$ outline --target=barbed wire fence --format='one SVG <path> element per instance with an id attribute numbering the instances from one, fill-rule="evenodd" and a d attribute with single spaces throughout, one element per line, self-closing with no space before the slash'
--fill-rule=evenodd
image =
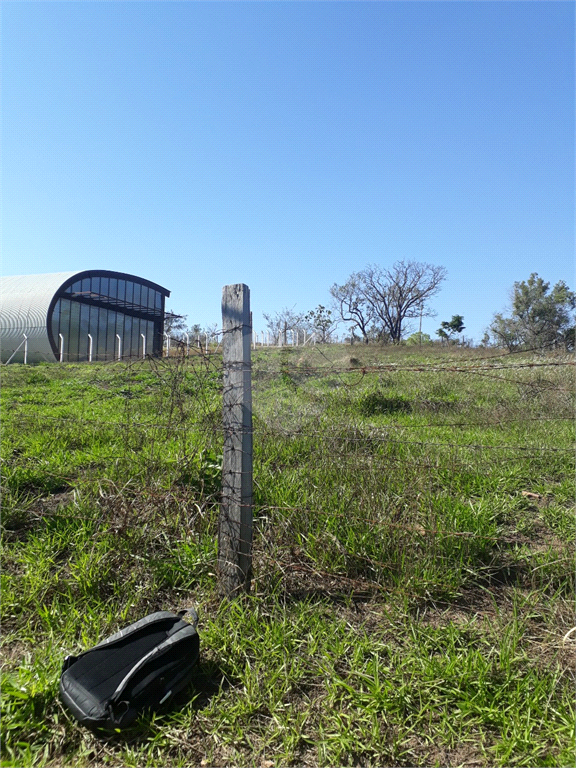
<path id="1" fill-rule="evenodd" d="M 551 457 L 573 458 L 574 449 L 529 442 L 511 445 L 493 438 L 490 442 L 406 438 L 403 424 L 388 424 L 382 429 L 343 419 L 343 423 L 320 424 L 311 419 L 289 426 L 283 413 L 272 418 L 258 418 L 253 431 L 237 417 L 228 422 L 230 429 L 253 432 L 259 446 L 255 480 L 256 493 L 252 503 L 238 499 L 240 506 L 258 522 L 257 555 L 264 564 L 267 552 L 269 574 L 280 571 L 283 580 L 292 571 L 328 578 L 333 582 L 359 580 L 378 588 L 385 587 L 381 573 L 403 572 L 397 560 L 409 556 L 417 560 L 426 549 L 441 558 L 456 554 L 459 558 L 474 556 L 474 547 L 488 561 L 486 546 L 519 544 L 519 536 L 487 534 L 479 530 L 451 530 L 431 514 L 422 516 L 418 499 L 427 494 L 441 493 L 446 480 L 446 457 L 448 453 L 448 472 L 470 470 L 472 454 L 476 472 L 496 459 L 499 465 L 530 461 L 534 464 L 551 461 Z M 435 363 L 358 365 L 354 359 L 344 365 L 326 356 L 320 347 L 315 353 L 325 364 L 315 365 L 305 358 L 291 363 L 288 357 L 280 358 L 276 368 L 252 366 L 249 343 L 242 358 L 223 359 L 224 368 L 238 366 L 252 370 L 256 382 L 279 380 L 298 389 L 302 381 L 331 376 L 340 390 L 353 391 L 369 377 L 390 373 L 462 375 L 495 379 L 498 385 L 528 389 L 534 399 L 544 392 L 563 399 L 563 415 L 520 416 L 473 422 L 450 421 L 407 425 L 410 429 L 429 430 L 433 428 L 457 430 L 514 423 L 568 422 L 574 381 L 566 380 L 566 386 L 541 374 L 545 371 L 573 369 L 573 359 L 523 360 L 517 356 L 512 363 L 498 355 L 479 361 L 478 355 Z M 267 486 L 275 473 L 280 473 L 306 501 L 302 503 L 275 504 Z M 337 481 L 349 471 L 367 477 L 371 492 L 352 499 Z M 276 465 L 265 448 L 280 437 L 284 443 L 294 443 L 293 466 L 285 458 Z M 390 470 L 419 475 L 413 486 L 395 489 L 396 503 L 389 503 Z M 380 397 L 372 404 L 390 412 L 409 410 L 405 399 Z M 226 469 L 251 486 L 253 469 L 249 464 L 239 469 Z M 238 533 L 237 547 L 252 548 L 252 528 L 246 534 Z M 316 485 L 310 477 L 310 464 L 323 465 L 323 478 Z M 395 538 L 394 546 L 387 551 L 377 543 Z M 522 378 L 522 371 L 537 371 L 536 380 Z M 459 543 L 439 550 L 438 541 Z M 337 471 L 326 472 L 327 458 Z M 282 538 L 287 559 L 280 558 Z M 248 579 L 234 589 L 250 587 Z M 434 412 L 434 402 L 421 403 Z M 282 352 L 293 355 L 297 350 L 287 348 Z M 318 563 L 324 562 L 329 570 L 323 572 Z M 253 390 L 245 381 L 246 393 Z M 406 545 L 397 546 L 402 536 Z"/>
<path id="2" fill-rule="evenodd" d="M 482 475 L 497 466 L 517 470 L 538 503 L 547 501 L 531 491 L 529 472 L 574 466 L 574 448 L 549 444 L 545 432 L 548 425 L 570 425 L 573 420 L 574 359 L 561 354 L 530 360 L 528 355 L 472 349 L 437 362 L 399 361 L 364 365 L 351 356 L 335 358 L 319 345 L 312 348 L 253 349 L 247 286 L 225 286 L 220 342 L 205 350 L 174 344 L 172 357 L 107 362 L 92 368 L 88 376 L 91 389 L 98 392 L 98 410 L 86 399 L 81 416 L 62 405 L 59 413 L 14 407 L 10 416 L 21 430 L 44 424 L 57 424 L 61 443 L 84 453 L 85 481 L 98 484 L 102 514 L 115 516 L 117 529 L 142 521 L 151 508 L 170 526 L 170 516 L 177 513 L 196 534 L 218 538 L 218 554 L 213 564 L 224 595 L 276 585 L 303 590 L 321 583 L 325 588 L 367 591 L 455 591 L 455 582 L 438 578 L 443 564 L 454 558 L 466 568 L 475 561 L 477 574 L 494 568 L 494 554 L 527 543 L 528 538 L 505 527 L 483 497 Z M 486 378 L 489 387 L 514 388 L 519 402 L 512 408 L 504 395 L 494 407 L 460 406 L 448 397 L 452 382 Z M 469 515 L 451 521 L 449 508 L 464 478 L 472 490 Z M 73 471 L 69 475 L 55 472 L 52 494 L 79 488 Z M 79 428 L 106 438 L 115 449 L 99 456 Z M 31 496 L 20 496 L 21 511 L 33 509 L 35 516 L 45 514 L 49 503 L 37 503 Z M 500 428 L 514 424 L 524 438 L 512 444 Z M 325 418 L 326 403 L 342 412 L 341 419 Z M 397 377 L 404 377 L 410 396 L 398 395 Z M 62 377 L 78 376 L 78 366 L 62 366 Z M 111 370 L 122 386 L 110 389 Z M 22 469 L 22 456 L 9 458 Z M 426 388 L 413 383 L 429 378 Z"/>

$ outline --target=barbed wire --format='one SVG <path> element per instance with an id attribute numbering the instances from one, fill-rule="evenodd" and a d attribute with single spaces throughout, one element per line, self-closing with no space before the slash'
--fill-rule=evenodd
<path id="1" fill-rule="evenodd" d="M 559 387 L 553 382 L 546 380 L 541 380 L 537 382 L 516 379 L 505 376 L 493 375 L 484 371 L 498 369 L 517 370 L 521 368 L 549 367 L 549 365 L 527 364 L 528 365 L 499 366 L 492 368 L 471 367 L 467 368 L 420 366 L 422 367 L 374 367 L 328 368 L 312 368 L 286 365 L 281 367 L 281 374 L 295 377 L 312 376 L 316 378 L 337 375 L 343 387 L 351 388 L 359 385 L 369 373 L 402 372 L 416 373 L 420 372 L 431 373 L 461 373 L 488 378 L 510 384 L 535 388 L 541 390 L 544 384 L 557 391 L 572 394 L 574 390 Z M 278 372 L 274 371 L 267 372 L 257 371 L 257 378 L 274 378 L 278 377 Z M 350 382 L 341 378 L 343 374 L 352 374 L 358 374 L 356 382 Z M 576 366 L 575 362 L 565 362 L 550 365 L 561 366 Z"/>
<path id="2" fill-rule="evenodd" d="M 406 471 L 417 470 L 433 484 L 455 468 L 471 469 L 471 461 L 466 459 L 467 452 L 477 452 L 472 469 L 481 473 L 496 451 L 498 464 L 555 457 L 567 464 L 574 448 L 530 443 L 516 444 L 495 444 L 400 438 L 403 430 L 478 428 L 491 428 L 501 424 L 521 423 L 542 424 L 570 421 L 568 416 L 513 417 L 494 419 L 490 410 L 486 419 L 459 423 L 452 420 L 425 424 L 403 424 L 396 420 L 379 427 L 362 423 L 319 427 L 316 417 L 296 428 L 285 427 L 280 409 L 271 421 L 259 413 L 256 401 L 255 420 L 250 432 L 260 444 L 255 453 L 255 472 L 266 476 L 268 441 L 279 437 L 309 440 L 323 450 L 329 447 L 332 455 L 349 459 L 349 464 L 340 463 L 344 471 L 382 470 L 383 465 L 400 466 Z M 221 378 L 224 371 L 238 366 L 223 363 L 219 353 L 197 351 L 192 355 L 176 355 L 169 358 L 107 362 L 105 366 L 116 366 L 124 379 L 122 392 L 109 392 L 125 409 L 123 414 L 112 419 L 43 414 L 36 404 L 23 404 L 9 413 L 18 425 L 59 423 L 73 429 L 80 425 L 89 425 L 98 431 L 105 426 L 133 433 L 158 434 L 154 455 L 142 458 L 142 468 L 161 460 L 161 446 L 170 436 L 209 435 L 220 441 L 239 426 L 235 424 L 224 426 L 221 421 Z M 280 360 L 280 370 L 252 369 L 257 376 L 308 375 L 317 378 L 335 374 L 345 386 L 351 386 L 343 374 L 358 373 L 362 380 L 375 374 L 401 372 L 417 375 L 428 372 L 443 375 L 469 373 L 519 385 L 550 389 L 553 393 L 572 392 L 553 381 L 512 380 L 492 372 L 507 370 L 557 370 L 562 372 L 576 365 L 574 361 L 557 360 L 486 364 L 470 357 L 470 366 L 460 359 L 457 365 L 437 364 L 394 364 L 354 367 L 293 366 Z M 296 516 L 308 516 L 319 521 L 336 518 L 352 525 L 361 525 L 374 530 L 388 530 L 403 533 L 417 541 L 424 537 L 435 540 L 480 541 L 497 545 L 519 543 L 518 535 L 506 533 L 491 535 L 468 531 L 448 531 L 443 528 L 362 515 L 349 509 L 346 513 L 303 506 L 276 505 L 260 501 L 251 507 L 255 515 L 255 533 L 259 537 L 258 520 L 270 514 L 283 515 L 288 526 Z M 142 420 L 137 408 L 139 382 L 130 377 L 144 365 L 157 375 L 161 387 L 153 396 L 156 413 L 152 420 Z M 103 483 L 108 481 L 98 476 L 99 469 L 79 466 L 77 471 L 64 473 L 42 469 L 45 475 L 70 490 L 84 479 Z M 132 444 L 128 439 L 111 454 L 82 449 L 88 459 L 92 455 L 105 462 L 119 462 L 119 472 L 131 466 Z M 196 501 L 190 498 L 190 484 L 181 493 L 192 506 L 196 503 L 215 510 L 222 500 L 222 491 L 209 491 L 202 487 L 196 491 Z M 391 570 L 393 565 L 361 553 L 347 551 L 344 543 L 339 542 L 343 555 L 366 562 L 371 568 Z M 42 517 L 55 512 L 43 508 L 40 502 L 32 500 L 33 509 L 19 501 L 10 510 Z M 204 445 L 184 445 L 176 462 L 183 464 L 202 453 Z M 339 581 L 350 577 L 293 561 L 290 568 L 313 568 L 313 572 Z M 379 450 L 379 454 L 350 454 L 350 445 L 364 446 Z M 414 458 L 424 454 L 439 458 L 450 457 L 443 467 L 433 461 L 418 461 Z M 95 367 L 91 384 L 108 388 Z M 179 409 L 185 401 L 201 412 L 189 413 Z M 28 457 L 17 454 L 14 460 L 21 465 L 28 464 Z M 227 469 L 228 476 L 240 476 L 249 472 Z M 76 516 L 68 504 L 64 513 L 67 517 Z M 77 366 L 60 369 L 73 376 Z M 433 552 L 431 556 L 442 559 L 443 552 Z M 283 468 L 283 458 L 280 454 L 276 463 Z M 205 385 L 210 379 L 212 387 L 208 394 Z M 134 522 L 138 523 L 138 509 L 134 509 Z M 175 482 L 167 493 L 181 487 Z M 88 513 L 77 516 L 84 520 L 90 517 Z M 268 545 L 265 537 L 258 546 Z M 380 450 L 391 446 L 389 454 Z"/>
<path id="3" fill-rule="evenodd" d="M 562 367 L 567 366 L 576 367 L 576 361 L 550 361 L 546 362 L 514 363 L 509 365 L 472 365 L 468 366 L 440 365 L 433 363 L 422 363 L 410 365 L 404 365 L 392 363 L 373 365 L 362 364 L 347 366 L 334 366 L 326 367 L 303 365 L 298 365 L 291 366 L 287 363 L 281 366 L 284 369 L 290 369 L 296 372 L 313 375 L 340 373 L 367 373 L 396 372 L 473 372 L 477 370 L 512 370 L 536 368 Z M 269 375 L 277 375 L 277 370 L 271 370 Z"/>
<path id="4" fill-rule="evenodd" d="M 427 534 L 435 537 L 477 539 L 495 542 L 508 543 L 517 543 L 519 538 L 508 535 L 494 535 L 482 534 L 471 531 L 450 531 L 438 528 L 428 528 L 418 523 L 405 524 L 390 520 L 385 520 L 346 513 L 339 513 L 334 511 L 324 512 L 306 507 L 282 505 L 260 505 L 254 504 L 253 509 L 256 514 L 268 511 L 275 511 L 314 515 L 318 518 L 326 517 L 343 519 L 347 524 L 361 523 L 368 524 L 376 528 L 390 528 L 407 531 L 420 535 Z"/>
<path id="5" fill-rule="evenodd" d="M 352 425 L 347 429 L 357 429 L 363 433 L 356 438 L 350 438 L 347 434 L 346 439 L 356 439 L 360 441 L 367 437 L 381 436 L 381 429 L 403 431 L 403 430 L 435 428 L 439 429 L 454 428 L 491 427 L 507 424 L 530 422 L 543 423 L 562 421 L 574 422 L 574 418 L 568 416 L 546 417 L 519 417 L 490 421 L 462 422 L 429 422 L 421 424 L 404 424 L 392 422 L 388 423 L 377 431 L 369 431 L 365 425 Z M 54 416 L 46 414 L 19 412 L 14 417 L 20 421 L 33 420 L 60 421 L 67 424 L 82 424 L 96 426 L 136 427 L 187 432 L 192 427 L 207 427 L 204 418 L 196 420 L 186 419 L 186 425 L 182 426 L 168 423 L 164 424 L 154 421 L 145 422 L 132 420 L 123 421 L 115 420 L 91 419 L 71 415 L 67 416 Z M 279 432 L 287 436 L 301 436 L 305 433 L 303 429 L 290 430 L 279 427 L 274 428 L 268 427 L 268 434 Z M 251 429 L 252 433 L 266 433 L 265 425 Z M 209 429 L 224 432 L 224 426 L 210 424 Z M 311 432 L 307 430 L 305 434 L 326 436 L 326 432 Z M 210 411 L 210 415 L 214 415 L 214 411 Z"/>
<path id="6" fill-rule="evenodd" d="M 368 440 L 378 441 L 383 445 L 406 445 L 437 448 L 457 448 L 455 449 L 514 451 L 524 454 L 529 451 L 556 453 L 574 453 L 576 446 L 563 448 L 533 445 L 491 445 L 480 443 L 437 442 L 420 440 L 397 440 L 381 432 L 388 427 L 377 430 L 364 430 L 358 435 L 354 435 L 306 429 L 289 430 L 279 426 L 273 428 L 259 427 L 241 430 L 244 433 L 271 437 L 279 435 L 286 437 L 314 437 L 346 443 L 364 443 Z M 182 427 L 172 424 L 161 424 L 154 422 L 110 421 L 32 414 L 15 416 L 18 423 L 29 422 L 39 423 L 43 421 L 59 422 L 71 425 L 83 424 L 95 427 L 107 426 L 124 430 L 132 428 L 142 428 L 146 430 L 152 430 L 188 433 L 194 428 L 200 427 L 202 431 L 224 435 L 229 434 L 231 430 L 238 431 L 233 427 L 225 427 L 221 425 L 206 425 L 205 420 L 191 421 Z M 444 424 L 440 425 L 430 425 L 444 428 L 461 425 Z M 542 421 L 570 420 L 566 418 L 542 419 Z M 400 425 L 392 425 L 396 431 L 404 428 Z M 472 426 L 487 426 L 477 423 Z"/>

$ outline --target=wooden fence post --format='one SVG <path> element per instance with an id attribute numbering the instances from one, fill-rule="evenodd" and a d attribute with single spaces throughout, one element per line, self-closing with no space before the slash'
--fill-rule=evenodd
<path id="1" fill-rule="evenodd" d="M 218 536 L 218 561 L 220 586 L 225 595 L 230 597 L 250 590 L 252 563 L 252 413 L 251 390 L 251 339 L 250 292 L 248 286 L 241 284 L 224 286 L 222 299 L 223 341 L 223 414 L 224 442 L 222 476 L 222 492 Z"/>

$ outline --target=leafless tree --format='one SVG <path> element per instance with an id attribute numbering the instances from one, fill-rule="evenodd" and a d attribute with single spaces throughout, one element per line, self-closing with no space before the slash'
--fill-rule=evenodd
<path id="1" fill-rule="evenodd" d="M 352 325 L 352 334 L 357 328 L 365 343 L 369 343 L 369 330 L 374 318 L 373 310 L 365 295 L 364 285 L 359 273 L 353 273 L 349 278 L 346 283 L 340 286 L 335 283 L 330 289 L 330 293 L 333 299 L 335 308 L 342 320 Z"/>
<path id="2" fill-rule="evenodd" d="M 263 313 L 263 316 L 266 321 L 268 329 L 271 333 L 275 344 L 287 345 L 287 335 L 288 331 L 300 331 L 303 327 L 304 319 L 302 314 L 295 313 L 293 309 L 285 308 L 273 314 L 269 314 Z"/>
<path id="3" fill-rule="evenodd" d="M 401 260 L 394 263 L 391 268 L 385 269 L 377 265 L 370 265 L 358 274 L 363 297 L 370 309 L 375 320 L 389 336 L 392 343 L 399 343 L 402 337 L 405 321 L 413 318 L 434 316 L 434 312 L 428 305 L 428 301 L 437 294 L 447 274 L 445 267 L 412 261 Z"/>

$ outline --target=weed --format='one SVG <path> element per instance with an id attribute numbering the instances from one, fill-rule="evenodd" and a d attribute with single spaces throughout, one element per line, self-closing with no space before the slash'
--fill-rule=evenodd
<path id="1" fill-rule="evenodd" d="M 218 359 L 199 357 L 119 364 L 8 366 L 3 375 L 2 485 L 3 765 L 147 766 L 226 765 L 567 765 L 574 762 L 573 641 L 563 639 L 574 625 L 574 531 L 573 376 L 560 359 L 519 357 L 483 361 L 483 351 L 355 348 L 354 357 L 337 346 L 259 351 L 254 358 L 254 579 L 252 595 L 233 602 L 219 600 L 216 581 L 216 536 L 223 436 L 219 421 L 221 386 Z M 146 716 L 127 733 L 101 738 L 76 726 L 57 701 L 58 673 L 65 654 L 90 647 L 108 634 L 154 610 L 190 605 L 199 605 L 203 662 L 187 699 L 168 714 Z"/>

